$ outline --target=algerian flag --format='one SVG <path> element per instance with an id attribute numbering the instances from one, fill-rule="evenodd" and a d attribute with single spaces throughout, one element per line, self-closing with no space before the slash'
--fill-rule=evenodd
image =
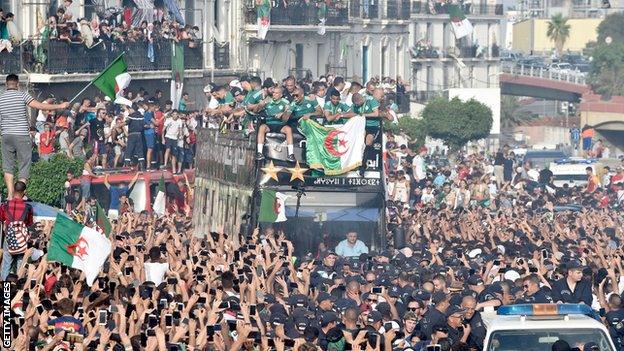
<path id="1" fill-rule="evenodd" d="M 91 286 L 96 278 L 99 274 L 103 265 L 111 251 L 111 243 L 105 236 L 99 233 L 94 229 L 82 225 L 58 213 L 54 226 L 48 248 L 48 261 L 59 262 L 64 265 L 81 270 L 85 273 L 87 285 Z"/>
<path id="2" fill-rule="evenodd" d="M 282 222 L 286 221 L 285 207 L 284 203 L 286 198 L 289 198 L 286 194 L 267 189 L 263 189 L 261 193 L 261 201 L 259 217 L 258 222 Z"/>
<path id="3" fill-rule="evenodd" d="M 127 67 L 124 58 L 124 54 L 122 54 L 114 60 L 101 74 L 92 81 L 92 84 L 96 86 L 101 91 L 113 101 L 118 104 L 128 105 L 128 106 L 132 104 L 132 102 L 123 97 L 123 91 L 130 85 L 131 77 L 127 71 Z"/>
<path id="4" fill-rule="evenodd" d="M 307 140 L 306 153 L 306 157 L 309 167 L 318 170 L 324 170 L 325 175 L 337 175 L 346 173 L 358 167 L 362 164 L 363 151 L 365 146 L 365 131 L 366 119 L 362 116 L 355 116 L 347 120 L 345 124 L 336 128 L 322 126 L 313 120 L 300 120 L 300 127 Z"/>
<path id="5" fill-rule="evenodd" d="M 110 235 L 110 234 L 112 230 L 112 226 L 105 212 L 98 202 L 97 204 L 96 202 L 96 224 L 100 231 L 107 236 Z"/>
<path id="6" fill-rule="evenodd" d="M 448 4 L 448 11 L 450 18 L 453 31 L 456 39 L 462 38 L 468 35 L 473 32 L 473 27 L 469 20 L 467 19 L 459 5 L 460 4 Z"/>
<path id="7" fill-rule="evenodd" d="M 258 31 L 258 39 L 264 40 L 268 32 L 270 25 L 270 17 L 271 5 L 269 0 L 260 0 L 256 2 L 257 21 Z"/>
<path id="8" fill-rule="evenodd" d="M 317 16 L 319 20 L 319 22 L 317 32 L 320 35 L 324 35 L 326 31 L 325 22 L 326 24 L 327 5 L 323 2 L 319 3 L 317 3 L 318 8 L 317 12 Z"/>
<path id="9" fill-rule="evenodd" d="M 161 177 L 159 181 L 158 188 L 157 196 L 156 197 L 153 206 L 153 211 L 158 215 L 164 215 L 165 213 L 166 204 L 165 187 L 165 182 L 164 177 L 161 173 Z"/>
<path id="10" fill-rule="evenodd" d="M 348 53 L 348 47 L 346 42 L 344 41 L 342 41 L 340 45 L 341 45 L 339 60 L 340 63 L 344 63 L 344 59 L 345 60 Z"/>
<path id="11" fill-rule="evenodd" d="M 184 79 L 184 50 L 181 44 L 174 41 L 172 41 L 171 60 L 171 67 L 172 73 L 170 89 L 170 94 L 173 108 L 178 110 L 180 100 L 182 95 Z"/>

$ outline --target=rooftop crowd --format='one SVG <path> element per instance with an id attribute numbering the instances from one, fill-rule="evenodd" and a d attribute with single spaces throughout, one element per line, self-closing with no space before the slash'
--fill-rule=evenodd
<path id="1" fill-rule="evenodd" d="M 595 174 L 588 170 L 588 186 L 556 189 L 547 170 L 537 171 L 518 161 L 506 146 L 496 153 L 479 152 L 461 153 L 447 163 L 442 155 L 424 147 L 417 148 L 401 133 L 386 133 L 385 140 L 389 232 L 401 229 L 384 247 L 371 250 L 353 232 L 343 233 L 346 239 L 336 247 L 326 245 L 304 256 L 294 257 L 294 247 L 277 225 L 258 228 L 250 236 L 224 232 L 198 233 L 192 226 L 190 213 L 173 210 L 162 216 L 122 210 L 113 222 L 112 253 L 92 288 L 86 285 L 80 271 L 47 261 L 46 253 L 52 222 L 32 223 L 33 239 L 19 267 L 7 276 L 15 293 L 11 303 L 15 324 L 13 349 L 150 350 L 423 350 L 434 345 L 441 350 L 482 350 L 486 329 L 481 316 L 503 305 L 518 303 L 564 302 L 588 304 L 599 314 L 619 350 L 624 336 L 622 300 L 623 218 L 617 195 L 623 191 L 624 172 L 620 166 L 613 173 Z M 349 117 L 352 112 L 395 121 L 389 90 L 376 81 L 360 84 L 329 75 L 310 83 L 289 77 L 280 82 L 243 76 L 225 85 L 205 87 L 209 105 L 202 113 L 177 111 L 158 94 L 139 93 L 130 95 L 137 107 L 124 108 L 126 112 L 108 114 L 109 104 L 100 99 L 84 101 L 73 111 L 38 120 L 40 129 L 58 129 L 107 141 L 103 128 L 119 129 L 117 123 L 141 110 L 160 112 L 177 122 L 183 115 L 188 130 L 189 120 L 210 128 L 252 130 L 253 120 L 261 114 L 265 117 L 258 130 L 297 125 L 290 118 L 321 114 L 326 122 Z M 568 340 L 561 350 L 596 350 L 594 340 Z M 164 130 L 164 148 L 178 140 L 184 150 L 188 138 L 169 138 Z M 182 105 L 193 103 L 186 97 Z M 88 114 L 96 114 L 87 122 Z"/>

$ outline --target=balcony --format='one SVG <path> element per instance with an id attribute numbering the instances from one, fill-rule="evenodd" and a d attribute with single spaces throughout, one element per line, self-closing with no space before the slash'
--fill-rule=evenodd
<path id="1" fill-rule="evenodd" d="M 148 42 L 113 42 L 101 43 L 89 48 L 82 44 L 58 40 L 50 40 L 40 46 L 31 41 L 27 41 L 10 53 L 4 52 L 0 54 L 0 61 L 7 63 L 0 66 L 0 74 L 20 73 L 24 70 L 35 73 L 53 74 L 76 73 L 98 73 L 102 71 L 116 58 L 125 51 L 125 61 L 129 71 L 158 71 L 171 69 L 171 41 L 165 40 L 158 40 L 153 43 L 153 56 L 148 54 Z M 184 52 L 184 63 L 185 69 L 203 69 L 203 55 L 201 41 L 191 41 L 187 40 L 181 42 Z"/>
<path id="2" fill-rule="evenodd" d="M 349 2 L 351 11 L 350 16 L 354 18 L 376 20 L 380 19 L 385 20 L 410 20 L 410 0 L 387 0 L 384 4 L 380 4 L 379 0 L 357 0 Z"/>
<path id="3" fill-rule="evenodd" d="M 502 16 L 504 13 L 504 9 L 502 4 L 493 5 L 479 4 L 464 4 L 463 11 L 466 16 Z M 448 8 L 446 3 L 429 3 L 426 1 L 416 1 L 412 3 L 411 12 L 412 14 L 421 15 L 444 15 L 448 16 Z"/>
<path id="4" fill-rule="evenodd" d="M 312 2 L 308 3 L 302 2 L 290 2 L 284 7 L 282 2 L 278 2 L 280 6 L 271 8 L 270 16 L 271 26 L 279 25 L 286 26 L 317 26 L 325 16 L 325 26 L 344 26 L 348 25 L 348 9 L 339 3 L 328 6 L 323 10 L 320 5 Z M 245 19 L 247 24 L 253 25 L 257 24 L 257 16 L 255 8 L 246 8 Z"/>

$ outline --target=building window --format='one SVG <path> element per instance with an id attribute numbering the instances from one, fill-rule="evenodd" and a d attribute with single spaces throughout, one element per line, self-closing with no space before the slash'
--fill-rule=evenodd
<path id="1" fill-rule="evenodd" d="M 214 214 L 215 196 L 215 190 L 212 190 L 211 200 L 210 211 L 210 217 L 208 218 L 212 219 Z"/>
<path id="2" fill-rule="evenodd" d="M 206 215 L 209 198 L 209 190 L 205 188 L 204 193 L 203 205 L 202 212 L 205 216 Z"/>
<path id="3" fill-rule="evenodd" d="M 388 60 L 387 57 L 388 53 L 387 50 L 387 46 L 382 46 L 381 51 L 381 77 L 385 77 L 387 74 L 387 64 Z"/>
<path id="4" fill-rule="evenodd" d="M 225 211 L 225 221 L 223 222 L 227 223 L 229 220 L 229 216 L 230 210 L 229 212 L 230 195 L 228 194 L 226 198 Z"/>
<path id="5" fill-rule="evenodd" d="M 487 68 L 487 88 L 490 88 L 491 82 L 491 65 L 488 65 Z"/>
<path id="6" fill-rule="evenodd" d="M 450 69 L 449 65 L 445 64 L 444 63 L 443 70 L 443 89 L 449 89 L 449 83 Z"/>
<path id="7" fill-rule="evenodd" d="M 214 25 L 218 30 L 219 28 L 219 12 L 220 8 L 219 4 L 219 0 L 214 0 L 213 3 L 213 21 Z"/>
<path id="8" fill-rule="evenodd" d="M 433 43 L 433 31 L 432 24 L 431 22 L 427 22 L 426 27 L 426 40 L 427 40 L 432 43 Z"/>
<path id="9" fill-rule="evenodd" d="M 426 71 L 426 79 L 427 91 L 430 91 L 434 90 L 433 81 L 433 67 L 429 66 L 427 66 Z"/>
<path id="10" fill-rule="evenodd" d="M 297 70 L 303 69 L 304 48 L 303 44 L 295 44 L 295 66 Z"/>

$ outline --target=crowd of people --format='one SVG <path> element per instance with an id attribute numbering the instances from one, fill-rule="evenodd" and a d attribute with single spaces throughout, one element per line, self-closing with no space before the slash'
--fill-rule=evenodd
<path id="1" fill-rule="evenodd" d="M 388 228 L 395 236 L 382 247 L 372 250 L 351 230 L 337 247 L 324 246 L 317 251 L 297 257 L 287 234 L 275 225 L 256 229 L 252 234 L 195 231 L 189 211 L 170 211 L 161 217 L 147 212 L 120 211 L 112 222 L 112 252 L 92 287 L 87 285 L 81 271 L 46 260 L 53 222 L 27 223 L 33 232 L 29 248 L 22 256 L 9 258 L 16 265 L 4 275 L 12 288 L 13 350 L 238 350 L 247 349 L 276 350 L 481 350 L 487 330 L 482 317 L 503 305 L 519 303 L 583 303 L 594 308 L 619 350 L 624 336 L 622 300 L 623 215 L 615 196 L 623 190 L 624 171 L 618 166 L 614 173 L 596 174 L 588 170 L 588 186 L 576 188 L 555 188 L 548 170 L 536 171 L 518 161 L 506 146 L 492 156 L 486 152 L 460 153 L 448 162 L 425 147 L 415 148 L 406 135 L 387 133 L 384 137 Z M 291 118 L 316 117 L 329 123 L 356 113 L 396 120 L 391 97 L 380 82 L 356 83 L 330 75 L 310 83 L 289 77 L 280 82 L 244 76 L 226 85 L 205 87 L 209 106 L 201 112 L 185 112 L 168 104 L 158 92 L 131 94 L 132 106 L 117 107 L 101 99 L 83 101 L 72 112 L 54 104 L 61 113 L 44 113 L 36 126 L 40 146 L 49 146 L 50 131 L 83 138 L 55 151 L 82 158 L 84 145 L 91 143 L 96 165 L 114 165 L 117 145 L 132 149 L 130 162 L 140 162 L 142 148 L 131 144 L 149 140 L 148 125 L 163 148 L 153 153 L 151 160 L 174 161 L 172 157 L 192 139 L 179 131 L 202 127 L 246 129 L 261 125 L 257 131 L 297 129 Z M 136 118 L 143 135 L 108 146 L 108 131 L 129 129 L 115 133 L 129 139 Z M 568 340 L 559 350 L 595 350 L 594 340 Z M 11 202 L 0 208 L 0 219 L 6 223 L 22 213 L 12 213 Z M 93 226 L 95 218 L 77 209 L 69 214 Z M 24 183 L 17 185 L 11 201 L 23 204 Z M 148 112 L 154 112 L 150 123 L 146 123 Z M 115 190 L 123 197 L 128 188 Z M 182 105 L 193 103 L 186 97 Z M 22 96 L 27 105 L 33 100 Z"/>

